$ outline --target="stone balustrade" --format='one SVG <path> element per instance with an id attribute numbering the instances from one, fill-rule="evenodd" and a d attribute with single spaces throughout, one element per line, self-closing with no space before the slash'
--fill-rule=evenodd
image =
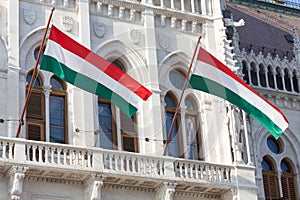
<path id="1" fill-rule="evenodd" d="M 174 162 L 174 168 L 176 176 L 177 177 L 194 180 L 201 180 L 214 183 L 231 183 L 232 181 L 232 175 L 233 167 L 225 165 L 218 165 L 204 162 L 185 160 L 178 160 Z"/>
<path id="2" fill-rule="evenodd" d="M 233 166 L 214 164 L 201 161 L 195 161 L 169 157 L 157 156 L 151 156 L 121 151 L 108 150 L 92 147 L 89 148 L 77 147 L 71 145 L 34 141 L 17 138 L 12 138 L 0 137 L 0 163 L 10 164 L 20 163 L 35 167 L 44 166 L 46 165 L 53 168 L 68 170 L 72 170 L 77 169 L 89 171 L 94 171 L 112 174 L 120 174 L 163 179 L 166 178 L 173 180 L 198 181 L 211 183 L 215 183 L 223 185 L 234 184 L 233 177 Z"/>

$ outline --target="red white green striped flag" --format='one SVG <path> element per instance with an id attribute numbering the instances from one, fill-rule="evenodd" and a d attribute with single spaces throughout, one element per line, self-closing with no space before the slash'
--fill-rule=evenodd
<path id="1" fill-rule="evenodd" d="M 203 48 L 199 48 L 199 52 L 193 67 L 194 67 L 189 83 L 192 88 L 206 92 L 215 95 L 224 99 L 237 106 L 242 109 L 259 122 L 277 139 L 284 131 L 288 126 L 288 121 L 280 110 L 258 94 L 226 66 Z"/>
<path id="2" fill-rule="evenodd" d="M 66 81 L 82 89 L 102 97 L 109 100 L 115 104 L 128 116 L 132 116 L 142 104 L 145 101 L 152 95 L 152 92 L 139 83 L 127 74 L 111 63 L 88 49 L 66 35 L 54 26 L 52 26 L 51 30 L 44 54 L 40 69 L 46 70 L 52 72 L 61 79 Z"/>

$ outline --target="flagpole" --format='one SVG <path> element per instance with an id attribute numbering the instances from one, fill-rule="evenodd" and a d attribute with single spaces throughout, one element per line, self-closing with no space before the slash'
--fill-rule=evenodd
<path id="1" fill-rule="evenodd" d="M 34 68 L 28 89 L 27 93 L 22 110 L 20 117 L 16 134 L 16 137 L 19 137 L 21 127 L 23 124 L 23 120 L 24 116 L 27 106 L 28 102 L 31 92 L 34 80 L 37 73 L 37 69 L 42 52 L 42 51 L 46 37 L 50 24 L 52 17 L 53 13 L 55 9 L 53 6 L 51 9 L 50 16 L 49 16 L 45 31 L 44 32 L 43 38 L 41 43 L 40 46 L 38 54 Z"/>
<path id="2" fill-rule="evenodd" d="M 173 129 L 179 110 L 180 106 L 183 96 L 185 89 L 186 89 L 190 74 L 193 63 L 201 38 L 201 36 L 199 36 L 196 46 L 195 50 L 194 51 L 193 56 L 190 63 L 187 74 L 186 75 L 184 84 L 182 90 L 180 98 L 177 104 L 177 105 L 171 125 L 169 131 L 167 135 L 167 139 L 165 145 L 163 155 L 167 155 L 166 154 L 171 137 Z"/>

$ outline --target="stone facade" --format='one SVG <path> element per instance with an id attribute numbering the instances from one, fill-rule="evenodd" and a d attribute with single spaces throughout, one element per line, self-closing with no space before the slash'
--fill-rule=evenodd
<path id="1" fill-rule="evenodd" d="M 165 145 L 167 138 L 167 127 L 173 112 L 172 102 L 177 102 L 180 97 L 185 75 L 189 67 L 198 37 L 201 36 L 200 44 L 241 76 L 243 72 L 243 63 L 268 66 L 281 66 L 284 74 L 284 66 L 288 66 L 292 78 L 294 72 L 299 83 L 299 64 L 298 57 L 292 61 L 274 59 L 244 52 L 238 48 L 238 33 L 230 41 L 225 34 L 228 27 L 244 26 L 243 21 L 235 22 L 231 19 L 224 19 L 223 11 L 226 7 L 225 1 L 212 0 L 190 1 L 165 0 L 157 1 L 145 0 L 139 1 L 97 0 L 5 0 L 0 2 L 0 127 L 0 200 L 14 199 L 35 200 L 103 200 L 130 199 L 168 200 L 217 199 L 253 199 L 264 198 L 263 179 L 261 162 L 267 154 L 276 161 L 276 166 L 280 166 L 280 160 L 288 157 L 295 165 L 294 173 L 298 174 L 299 121 L 300 99 L 299 93 L 293 88 L 289 91 L 280 91 L 259 85 L 251 85 L 264 97 L 282 109 L 290 122 L 290 126 L 280 139 L 285 149 L 279 154 L 272 154 L 268 148 L 266 140 L 270 135 L 256 122 L 236 107 L 217 97 L 187 88 L 184 94 L 177 122 L 176 135 L 173 139 L 179 144 L 171 144 L 168 152 L 170 156 L 163 155 Z M 51 23 L 77 41 L 111 62 L 119 63 L 124 70 L 154 93 L 129 122 L 124 119 L 120 110 L 95 96 L 66 83 L 62 83 L 63 91 L 56 91 L 52 74 L 42 70 L 37 71 L 39 84 L 36 89 L 41 98 L 41 119 L 30 118 L 29 111 L 25 115 L 19 138 L 15 137 L 23 104 L 25 99 L 29 76 L 35 64 L 36 54 L 42 39 L 52 6 L 55 9 Z M 53 116 L 52 97 L 64 97 L 63 117 L 64 144 L 52 142 L 53 136 Z M 103 144 L 103 124 L 100 118 L 103 104 L 110 106 L 115 134 L 109 141 L 113 141 L 110 148 Z M 39 125 L 38 139 L 32 140 L 31 125 Z M 134 127 L 132 135 L 123 133 Z M 192 140 L 188 139 L 191 132 L 195 133 Z M 297 191 L 299 191 L 299 178 L 297 174 Z M 187 123 L 192 120 L 196 129 Z M 295 44 L 295 54 L 299 47 Z M 133 126 L 128 125 L 134 120 Z"/>

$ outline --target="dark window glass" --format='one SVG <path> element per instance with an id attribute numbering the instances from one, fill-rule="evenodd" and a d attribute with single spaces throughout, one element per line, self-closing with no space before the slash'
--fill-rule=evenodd
<path id="1" fill-rule="evenodd" d="M 281 167 L 282 172 L 285 173 L 292 173 L 292 171 L 288 164 L 289 163 L 287 163 L 284 161 L 282 161 L 280 165 Z"/>
<path id="2" fill-rule="evenodd" d="M 267 140 L 267 144 L 269 148 L 272 152 L 277 154 L 280 153 L 280 146 L 278 142 L 273 138 L 268 138 Z"/>
<path id="3" fill-rule="evenodd" d="M 273 71 L 271 67 L 272 66 L 268 66 L 268 83 L 270 88 L 275 88 L 274 75 Z"/>
<path id="4" fill-rule="evenodd" d="M 256 86 L 258 85 L 258 80 L 257 76 L 256 67 L 254 63 L 251 63 L 250 76 L 251 74 L 251 83 Z"/>
<path id="5" fill-rule="evenodd" d="M 99 134 L 100 142 L 100 147 L 107 149 L 113 149 L 113 145 L 112 126 L 112 119 L 111 106 L 110 104 L 100 103 L 98 105 L 98 116 L 100 132 Z"/>
<path id="6" fill-rule="evenodd" d="M 294 91 L 299 93 L 299 87 L 297 78 L 295 70 L 293 73 L 293 77 L 292 80 L 293 78 L 293 83 Z"/>
<path id="7" fill-rule="evenodd" d="M 65 103 L 64 101 L 64 97 L 56 96 L 50 96 L 50 138 L 50 142 L 61 143 L 65 143 L 65 130 L 64 123 L 65 125 L 64 112 L 65 108 L 64 107 Z"/>
<path id="8" fill-rule="evenodd" d="M 41 83 L 38 77 L 34 80 L 33 85 L 33 87 L 36 87 L 41 86 Z M 26 78 L 26 85 L 29 86 L 32 76 L 32 74 L 28 74 Z"/>
<path id="9" fill-rule="evenodd" d="M 276 79 L 277 87 L 279 90 L 283 90 L 283 87 L 282 76 L 279 68 L 277 68 L 276 71 Z"/>
<path id="10" fill-rule="evenodd" d="M 261 162 L 262 168 L 263 170 L 268 171 L 272 171 L 273 170 L 271 165 L 267 160 L 263 159 L 262 164 Z"/>
<path id="11" fill-rule="evenodd" d="M 64 89 L 63 86 L 60 82 L 61 81 L 59 81 L 55 78 L 51 78 L 50 83 L 52 87 L 52 89 L 59 90 L 63 90 Z"/>
<path id="12" fill-rule="evenodd" d="M 262 65 L 259 66 L 259 71 L 260 83 L 262 87 L 266 87 L 266 83 L 265 74 L 264 66 Z"/>
<path id="13" fill-rule="evenodd" d="M 285 75 L 284 76 L 285 87 L 287 91 L 291 91 L 292 90 L 291 87 L 291 81 L 289 76 L 289 72 L 288 69 L 285 69 L 284 72 Z"/>

